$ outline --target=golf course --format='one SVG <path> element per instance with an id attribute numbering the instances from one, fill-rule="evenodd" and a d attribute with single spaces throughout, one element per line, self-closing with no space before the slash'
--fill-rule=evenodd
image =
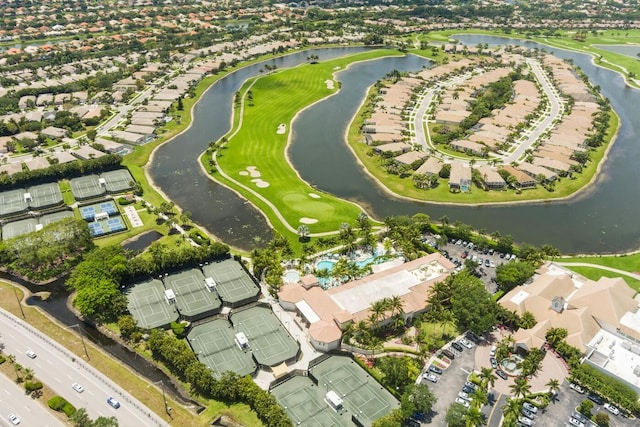
<path id="1" fill-rule="evenodd" d="M 204 168 L 212 172 L 213 178 L 241 194 L 265 214 L 274 229 L 283 234 L 299 233 L 299 226 L 305 226 L 309 236 L 334 233 L 342 223 L 353 223 L 363 210 L 358 206 L 320 191 L 303 181 L 291 165 L 286 153 L 290 138 L 291 125 L 300 111 L 339 90 L 339 83 L 334 80 L 334 73 L 347 67 L 353 63 L 388 56 L 402 54 L 393 50 L 375 50 L 324 62 L 307 63 L 295 68 L 271 72 L 246 82 L 236 97 L 233 127 L 216 150 L 208 150 L 201 159 Z M 213 166 L 208 162 L 215 155 Z"/>

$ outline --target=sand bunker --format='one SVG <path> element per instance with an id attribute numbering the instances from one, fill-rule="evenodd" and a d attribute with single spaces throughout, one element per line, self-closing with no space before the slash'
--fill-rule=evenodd
<path id="1" fill-rule="evenodd" d="M 254 180 L 250 180 L 255 183 L 257 187 L 261 188 L 265 188 L 270 186 L 270 184 L 268 182 L 261 179 L 252 179 Z"/>
<path id="2" fill-rule="evenodd" d="M 239 175 L 244 176 L 248 176 L 249 174 L 249 172 L 245 171 L 241 171 L 240 170 Z"/>
<path id="3" fill-rule="evenodd" d="M 335 86 L 334 85 L 334 81 L 332 80 L 326 80 L 325 82 L 327 89 L 333 90 Z"/>
<path id="4" fill-rule="evenodd" d="M 315 199 L 319 199 L 321 197 L 317 194 L 313 193 L 309 193 L 309 195 L 310 197 Z"/>
<path id="5" fill-rule="evenodd" d="M 257 169 L 257 167 L 253 166 L 251 166 L 245 167 L 252 178 L 256 178 L 261 176 L 261 174 Z"/>
<path id="6" fill-rule="evenodd" d="M 307 224 L 314 224 L 318 222 L 318 220 L 313 218 L 308 218 L 304 217 L 299 219 L 300 223 Z"/>
<path id="7" fill-rule="evenodd" d="M 286 124 L 282 123 L 278 126 L 276 133 L 277 131 L 277 134 L 284 134 L 286 131 Z"/>

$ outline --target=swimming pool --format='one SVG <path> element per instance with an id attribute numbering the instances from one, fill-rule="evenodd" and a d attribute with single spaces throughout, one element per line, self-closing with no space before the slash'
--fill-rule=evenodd
<path id="1" fill-rule="evenodd" d="M 283 277 L 283 281 L 286 283 L 296 283 L 298 282 L 300 278 L 300 274 L 298 271 L 294 270 L 289 270 L 284 273 Z"/>
<path id="2" fill-rule="evenodd" d="M 319 262 L 316 264 L 316 269 L 319 270 L 323 270 L 332 271 L 336 263 L 337 262 L 328 260 L 324 260 Z"/>
<path id="3" fill-rule="evenodd" d="M 332 271 L 337 261 L 329 260 L 322 260 L 316 264 L 316 270 L 326 270 L 330 272 Z M 375 262 L 376 258 L 375 256 L 371 256 L 365 259 L 354 262 L 359 268 L 363 268 Z"/>

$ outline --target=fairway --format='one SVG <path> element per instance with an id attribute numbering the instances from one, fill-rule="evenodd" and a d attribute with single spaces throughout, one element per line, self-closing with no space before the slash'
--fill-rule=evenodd
<path id="1" fill-rule="evenodd" d="M 234 128 L 230 133 L 224 150 L 219 151 L 216 159 L 219 172 L 213 177 L 237 190 L 266 214 L 276 229 L 296 233 L 299 224 L 307 224 L 311 233 L 336 231 L 342 223 L 354 221 L 362 211 L 357 205 L 323 193 L 318 197 L 318 191 L 302 180 L 289 162 L 286 153 L 292 123 L 297 113 L 306 107 L 336 92 L 339 85 L 327 85 L 327 80 L 333 81 L 333 73 L 354 62 L 398 54 L 398 52 L 387 50 L 378 50 L 314 64 L 309 64 L 260 77 L 245 84 L 241 91 L 244 101 L 241 108 L 235 110 Z M 251 102 L 247 101 L 247 91 L 251 91 Z"/>

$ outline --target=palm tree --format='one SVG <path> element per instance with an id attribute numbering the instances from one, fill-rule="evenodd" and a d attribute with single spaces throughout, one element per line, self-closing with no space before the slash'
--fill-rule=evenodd
<path id="1" fill-rule="evenodd" d="M 525 397 L 530 394 L 531 387 L 528 383 L 527 379 L 522 377 L 518 377 L 510 387 L 510 388 L 515 398 L 521 397 Z"/>
<path id="2" fill-rule="evenodd" d="M 34 373 L 33 369 L 29 368 L 26 368 L 24 371 L 24 376 L 25 380 L 29 381 L 34 378 Z"/>
<path id="3" fill-rule="evenodd" d="M 477 405 L 478 407 L 482 407 L 484 405 L 488 403 L 488 395 L 486 391 L 482 388 L 477 388 L 472 395 L 474 405 L 478 404 Z"/>
<path id="4" fill-rule="evenodd" d="M 473 406 L 469 408 L 464 418 L 466 427 L 473 427 L 480 426 L 485 424 L 485 416 L 477 407 Z"/>
<path id="5" fill-rule="evenodd" d="M 483 382 L 484 386 L 488 389 L 489 386 L 493 387 L 495 385 L 495 381 L 497 378 L 493 373 L 493 369 L 488 367 L 482 367 L 479 375 Z"/>
<path id="6" fill-rule="evenodd" d="M 560 388 L 560 382 L 556 379 L 551 379 L 544 385 L 549 388 L 549 392 L 552 396 L 552 400 L 555 400 L 556 395 Z"/>
<path id="7" fill-rule="evenodd" d="M 391 312 L 391 316 L 400 315 L 404 314 L 403 303 L 403 302 L 400 296 L 393 296 L 389 298 L 389 300 L 388 305 Z"/>
<path id="8" fill-rule="evenodd" d="M 507 399 L 507 404 L 503 408 L 503 414 L 505 418 L 505 422 L 508 418 L 508 420 L 515 421 L 520 414 L 521 410 L 521 406 L 519 401 L 515 399 Z"/>

